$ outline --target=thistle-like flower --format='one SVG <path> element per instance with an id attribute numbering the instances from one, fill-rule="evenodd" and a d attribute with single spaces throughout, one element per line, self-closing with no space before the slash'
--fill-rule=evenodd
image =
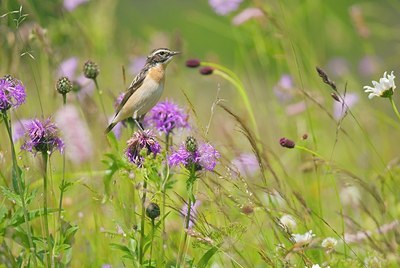
<path id="1" fill-rule="evenodd" d="M 47 153 L 49 155 L 55 151 L 56 149 L 63 153 L 64 148 L 64 144 L 62 140 L 58 136 L 58 129 L 54 123 L 49 118 L 44 121 L 41 121 L 37 119 L 33 119 L 25 125 L 26 129 L 26 139 L 25 143 L 21 147 L 21 149 L 31 152 L 36 155 L 37 152 L 41 152 L 43 154 Z"/>
<path id="2" fill-rule="evenodd" d="M 373 81 L 372 80 L 373 87 L 368 86 L 364 86 L 365 91 L 366 93 L 370 93 L 369 95 L 369 99 L 371 99 L 376 96 L 377 97 L 379 97 L 388 98 L 392 96 L 396 87 L 394 81 L 395 77 L 392 70 L 391 75 L 387 75 L 387 72 L 385 72 L 382 78 L 380 78 L 379 82 Z"/>
<path id="3" fill-rule="evenodd" d="M 8 75 L 0 79 L 0 109 L 1 111 L 5 111 L 11 108 L 11 107 L 15 108 L 19 106 L 23 103 L 25 102 L 26 95 L 24 86 L 22 85 L 21 81 L 18 80 Z"/>
<path id="4" fill-rule="evenodd" d="M 145 124 L 155 127 L 159 131 L 168 134 L 172 133 L 174 129 L 181 128 L 189 128 L 188 119 L 188 114 L 176 104 L 170 101 L 165 101 L 159 103 L 151 109 L 145 119 Z"/>
<path id="5" fill-rule="evenodd" d="M 89 61 L 85 62 L 83 70 L 84 72 L 84 76 L 89 79 L 93 79 L 94 81 L 98 75 L 100 71 L 99 70 L 98 66 L 95 62 L 88 60 Z"/>
<path id="6" fill-rule="evenodd" d="M 169 164 L 173 166 L 184 165 L 187 169 L 196 171 L 203 170 L 213 171 L 220 156 L 219 152 L 215 150 L 213 146 L 208 143 L 202 143 L 198 145 L 196 140 L 192 137 L 187 137 L 186 142 L 181 145 L 178 150 L 174 151 L 169 157 Z"/>
<path id="7" fill-rule="evenodd" d="M 64 76 L 59 78 L 56 84 L 56 88 L 57 92 L 63 95 L 67 94 L 68 93 L 72 90 L 73 86 L 72 82 L 68 79 L 70 78 Z"/>
<path id="8" fill-rule="evenodd" d="M 134 133 L 131 139 L 128 140 L 127 143 L 128 146 L 125 151 L 125 154 L 129 161 L 135 164 L 139 167 L 142 167 L 143 162 L 144 158 L 141 154 L 141 150 L 147 150 L 146 153 L 147 155 L 154 154 L 155 157 L 161 150 L 161 146 L 156 140 L 154 134 L 149 130 L 144 130 L 143 132 L 139 131 Z"/>

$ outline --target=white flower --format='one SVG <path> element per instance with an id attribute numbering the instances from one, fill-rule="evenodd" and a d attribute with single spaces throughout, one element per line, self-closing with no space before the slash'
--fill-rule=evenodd
<path id="1" fill-rule="evenodd" d="M 328 237 L 324 239 L 321 244 L 322 247 L 327 249 L 330 250 L 334 249 L 337 244 L 338 243 L 336 239 L 331 237 Z"/>
<path id="2" fill-rule="evenodd" d="M 309 244 L 312 240 L 312 238 L 316 235 L 312 233 L 312 230 L 310 230 L 304 234 L 292 234 L 292 240 L 299 246 Z"/>
<path id="3" fill-rule="evenodd" d="M 295 220 L 291 215 L 285 214 L 279 219 L 281 227 L 285 228 L 283 229 L 289 229 L 287 230 L 292 231 L 297 228 L 297 224 Z"/>
<path id="4" fill-rule="evenodd" d="M 319 264 L 314 264 L 313 263 L 312 268 L 321 268 Z"/>
<path id="5" fill-rule="evenodd" d="M 389 97 L 393 94 L 394 90 L 396 87 L 394 81 L 395 75 L 394 77 L 393 70 L 390 75 L 387 76 L 387 72 L 386 71 L 381 79 L 380 77 L 379 83 L 375 81 L 371 81 L 374 87 L 366 86 L 364 86 L 365 91 L 366 93 L 370 93 L 369 95 L 369 99 L 371 99 L 376 96 L 377 97 Z"/>

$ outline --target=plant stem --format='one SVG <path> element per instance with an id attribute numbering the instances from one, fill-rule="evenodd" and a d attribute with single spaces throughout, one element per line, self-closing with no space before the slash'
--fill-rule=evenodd
<path id="1" fill-rule="evenodd" d="M 59 208 L 58 218 L 59 230 L 59 243 L 61 246 L 62 227 L 61 217 L 62 209 L 63 199 L 65 188 L 65 172 L 66 160 L 66 156 L 64 152 L 63 154 L 62 173 L 62 179 L 60 189 Z M 63 107 L 67 106 L 66 105 L 66 94 L 62 94 L 63 100 Z"/>
<path id="2" fill-rule="evenodd" d="M 150 250 L 150 254 L 149 263 L 148 263 L 151 268 L 152 253 L 153 249 L 153 244 L 154 236 L 155 228 L 154 219 L 151 219 L 152 225 L 152 234 L 151 241 Z"/>
<path id="3" fill-rule="evenodd" d="M 43 158 L 43 203 L 44 215 L 45 231 L 47 242 L 47 247 L 48 253 L 46 254 L 47 258 L 47 267 L 52 267 L 52 251 L 51 240 L 49 230 L 48 217 L 48 213 L 47 186 L 47 179 L 48 181 L 47 175 L 47 171 L 48 153 L 46 152 L 42 152 Z"/>
<path id="4" fill-rule="evenodd" d="M 162 245 L 161 252 L 161 259 L 164 260 L 165 258 L 166 237 L 165 226 L 165 218 L 166 198 L 166 184 L 168 180 L 169 175 L 168 172 L 168 166 L 169 165 L 165 164 L 164 171 L 164 178 L 161 189 L 162 193 L 162 207 L 161 211 L 162 227 L 162 237 L 161 241 Z M 168 132 L 165 137 L 166 155 L 166 160 L 168 157 L 170 136 Z"/>
<path id="5" fill-rule="evenodd" d="M 144 253 L 143 250 L 144 250 L 145 228 L 144 229 L 145 221 L 145 205 L 147 189 L 147 180 L 145 177 L 143 187 L 142 204 L 141 223 L 140 238 L 139 257 L 139 262 L 141 266 L 143 262 Z"/>
<path id="6" fill-rule="evenodd" d="M 106 113 L 105 108 L 102 97 L 102 92 L 99 88 L 99 86 L 96 78 L 92 80 L 94 81 L 98 94 L 102 109 L 106 122 L 108 122 L 107 114 Z"/>
<path id="7" fill-rule="evenodd" d="M 398 119 L 400 120 L 400 115 L 398 110 L 396 106 L 392 96 L 390 96 L 389 99 L 391 103 L 393 109 Z"/>
<path id="8" fill-rule="evenodd" d="M 25 189 L 24 184 L 22 180 L 21 171 L 18 165 L 16 155 L 13 139 L 12 138 L 11 119 L 8 118 L 6 111 L 2 111 L 3 120 L 5 123 L 10 142 L 11 146 L 11 150 L 12 156 L 13 166 L 12 168 L 13 172 L 17 178 L 17 189 L 13 189 L 19 194 L 21 199 L 22 207 L 24 218 L 26 225 L 28 240 L 30 248 L 29 251 L 33 251 L 34 255 L 33 260 L 35 268 L 38 266 L 36 256 L 36 248 L 33 242 L 32 235 L 29 222 L 30 222 L 28 211 L 26 206 L 25 193 Z"/>
<path id="9" fill-rule="evenodd" d="M 181 264 L 184 259 L 183 255 L 185 254 L 186 243 L 188 235 L 187 231 L 189 227 L 190 220 L 191 206 L 191 199 L 189 198 L 187 206 L 187 211 L 185 221 L 185 227 L 184 234 L 183 243 L 179 250 L 180 252 L 178 260 L 179 260 L 177 264 L 180 265 L 177 267 L 180 267 Z"/>

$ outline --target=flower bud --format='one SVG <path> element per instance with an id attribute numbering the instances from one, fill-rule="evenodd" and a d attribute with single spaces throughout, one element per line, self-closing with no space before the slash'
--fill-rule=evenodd
<path id="1" fill-rule="evenodd" d="M 187 137 L 187 138 L 185 142 L 185 146 L 187 151 L 192 153 L 196 152 L 197 148 L 197 142 L 195 138 L 191 136 Z"/>
<path id="2" fill-rule="evenodd" d="M 209 75 L 213 73 L 214 69 L 215 68 L 208 66 L 206 66 L 200 69 L 200 74 L 205 75 Z"/>
<path id="3" fill-rule="evenodd" d="M 295 147 L 295 142 L 286 138 L 282 137 L 284 138 L 279 139 L 281 140 L 279 141 L 281 146 L 286 148 L 290 148 L 290 149 Z"/>
<path id="4" fill-rule="evenodd" d="M 96 79 L 99 73 L 99 69 L 97 64 L 95 62 L 88 60 L 84 65 L 84 76 L 89 79 Z"/>
<path id="5" fill-rule="evenodd" d="M 56 89 L 60 94 L 64 95 L 71 91 L 73 87 L 73 85 L 71 81 L 66 77 L 62 77 L 60 78 L 59 78 L 56 84 Z"/>
<path id="6" fill-rule="evenodd" d="M 196 59 L 190 59 L 186 61 L 186 66 L 190 68 L 196 68 L 200 66 L 200 60 Z"/>
<path id="7" fill-rule="evenodd" d="M 151 203 L 147 206 L 146 210 L 146 214 L 149 218 L 153 220 L 158 217 L 159 217 L 160 213 L 160 207 L 155 203 Z"/>

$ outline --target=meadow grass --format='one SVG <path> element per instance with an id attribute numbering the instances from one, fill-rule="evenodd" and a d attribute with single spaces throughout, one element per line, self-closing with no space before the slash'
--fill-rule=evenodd
<path id="1" fill-rule="evenodd" d="M 399 64 L 396 59 L 399 3 L 389 0 L 381 2 L 332 1 L 231 1 L 217 5 L 217 1 L 185 2 L 105 0 L 83 2 L 74 7 L 74 1 L 0 1 L 0 91 L 9 93 L 0 96 L 0 267 L 399 267 L 399 153 L 396 141 L 400 123 L 397 92 L 393 86 L 386 87 L 382 96 L 369 99 L 363 88 L 380 79 L 384 72 L 397 76 Z M 148 53 L 159 46 L 183 52 L 168 65 L 165 93 L 145 119 L 146 132 L 139 132 L 129 120 L 116 126 L 114 133 L 103 134 L 118 98 L 141 68 Z M 14 94 L 19 80 L 23 85 L 27 98 L 19 103 L 18 95 L 6 107 L 5 102 Z M 56 124 L 42 134 L 29 121 L 36 118 L 46 126 Z M 87 73 L 89 63 L 100 71 L 93 76 Z M 6 83 L 8 73 L 16 79 Z"/>

